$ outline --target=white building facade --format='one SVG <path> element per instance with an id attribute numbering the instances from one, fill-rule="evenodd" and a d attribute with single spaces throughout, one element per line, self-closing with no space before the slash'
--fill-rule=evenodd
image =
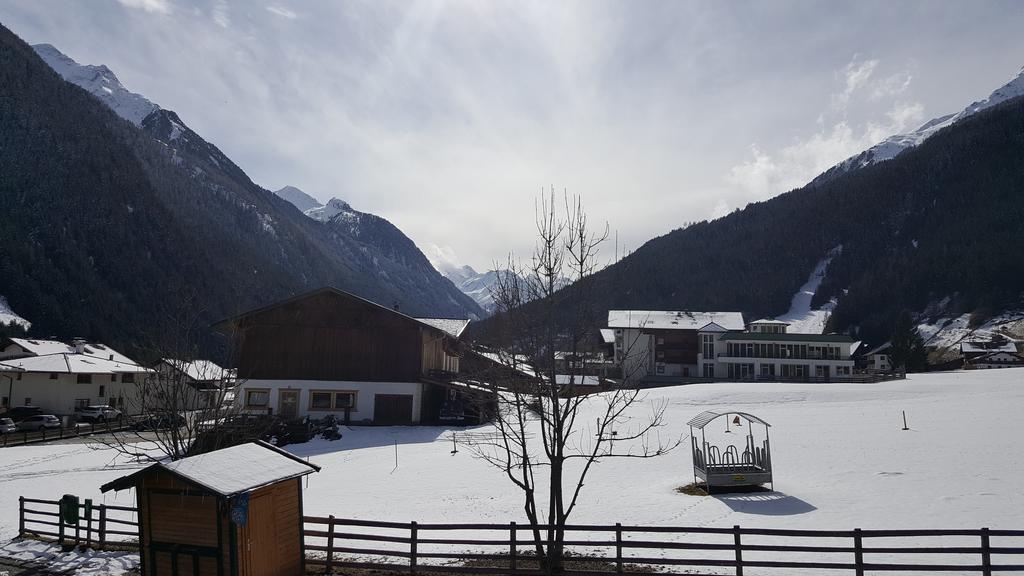
<path id="1" fill-rule="evenodd" d="M 37 406 L 45 413 L 59 415 L 72 415 L 76 409 L 91 405 L 108 405 L 125 410 L 131 409 L 133 396 L 150 371 L 105 345 L 77 340 L 67 343 L 49 340 L 10 338 L 0 350 L 0 364 L 15 370 L 5 373 L 5 378 L 0 378 L 0 401 L 5 406 Z"/>
<path id="2" fill-rule="evenodd" d="M 609 327 L 616 331 L 616 360 L 623 363 L 625 382 L 687 379 L 778 380 L 823 381 L 848 378 L 853 375 L 854 363 L 851 357 L 857 342 L 845 335 L 788 333 L 788 323 L 774 320 L 759 320 L 745 325 L 739 312 L 680 312 L 628 311 L 609 311 Z"/>

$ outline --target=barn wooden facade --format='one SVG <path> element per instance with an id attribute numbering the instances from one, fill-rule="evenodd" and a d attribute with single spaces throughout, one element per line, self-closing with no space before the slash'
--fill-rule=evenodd
<path id="1" fill-rule="evenodd" d="M 135 488 L 138 508 L 141 574 L 147 576 L 295 576 L 305 573 L 302 531 L 302 477 L 320 469 L 268 443 L 254 442 L 166 463 L 156 464 L 102 486 L 101 491 Z"/>
<path id="2" fill-rule="evenodd" d="M 323 288 L 222 321 L 214 327 L 233 338 L 240 388 L 236 401 L 248 412 L 276 414 L 284 418 L 339 416 L 347 415 L 351 423 L 413 424 L 439 421 L 434 402 L 425 402 L 431 387 L 451 380 L 458 373 L 462 347 L 458 339 L 469 320 L 416 318 L 334 288 Z"/>

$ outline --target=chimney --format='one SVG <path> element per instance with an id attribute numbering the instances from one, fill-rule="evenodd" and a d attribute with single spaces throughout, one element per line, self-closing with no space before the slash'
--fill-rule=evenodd
<path id="1" fill-rule="evenodd" d="M 76 354 L 83 354 L 87 343 L 85 339 L 78 337 L 72 339 L 70 344 L 74 349 Z"/>

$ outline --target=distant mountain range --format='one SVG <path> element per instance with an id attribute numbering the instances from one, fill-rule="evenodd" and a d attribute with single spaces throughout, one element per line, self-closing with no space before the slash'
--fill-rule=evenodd
<path id="1" fill-rule="evenodd" d="M 190 128 L 175 113 L 125 89 L 106 66 L 81 66 L 49 44 L 31 48 L 6 28 L 0 31 L 0 175 L 0 294 L 39 334 L 98 339 L 131 351 L 153 350 L 173 319 L 189 307 L 202 323 L 329 284 L 416 315 L 464 317 L 483 316 L 483 310 L 432 268 L 421 252 L 400 231 L 373 218 L 369 231 L 315 221 L 269 191 L 253 183 L 239 166 Z M 217 343 L 212 335 L 203 335 L 208 350 Z"/>

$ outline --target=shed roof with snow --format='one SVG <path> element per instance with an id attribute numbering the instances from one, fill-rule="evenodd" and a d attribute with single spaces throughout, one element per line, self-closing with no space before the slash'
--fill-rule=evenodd
<path id="1" fill-rule="evenodd" d="M 227 497 L 252 491 L 259 488 L 319 471 L 321 467 L 305 461 L 279 448 L 261 441 L 256 441 L 169 462 L 159 462 L 141 470 L 103 485 L 100 491 L 119 490 L 134 487 L 141 476 L 157 470 L 164 471 L 215 494 Z"/>
<path id="2" fill-rule="evenodd" d="M 471 321 L 467 319 L 449 318 L 429 318 L 417 317 L 415 319 L 422 323 L 432 326 L 445 332 L 455 338 L 459 338 Z"/>
<path id="3" fill-rule="evenodd" d="M 698 330 L 712 323 L 716 324 L 727 330 L 743 330 L 745 326 L 742 314 L 738 312 L 666 311 L 632 310 L 608 310 L 608 328 L 631 328 L 667 330 Z"/>

